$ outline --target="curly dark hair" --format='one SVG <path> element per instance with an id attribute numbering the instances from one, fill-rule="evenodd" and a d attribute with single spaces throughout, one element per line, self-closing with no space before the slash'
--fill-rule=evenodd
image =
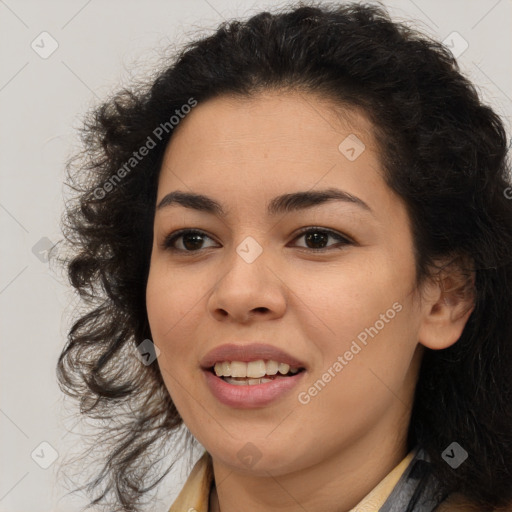
<path id="1" fill-rule="evenodd" d="M 506 197 L 510 187 L 507 135 L 499 115 L 481 101 L 475 88 L 461 73 L 452 54 L 444 46 L 404 24 L 392 21 L 384 7 L 364 4 L 316 4 L 300 2 L 273 13 L 262 12 L 247 19 L 223 22 L 213 34 L 186 44 L 149 83 L 122 90 L 87 114 L 81 132 L 84 150 L 67 162 L 68 182 L 74 192 L 63 218 L 63 231 L 73 253 L 65 258 L 69 278 L 86 308 L 72 326 L 56 367 L 61 390 L 79 401 L 81 415 L 102 423 L 96 440 L 107 453 L 101 474 L 87 485 L 91 493 L 104 482 L 105 488 L 89 505 L 104 503 L 113 493 L 109 510 L 139 511 L 142 496 L 157 485 L 173 466 L 155 475 L 155 463 L 183 422 L 167 391 L 157 364 L 143 365 L 136 356 L 136 348 L 144 339 L 152 339 L 146 311 L 145 294 L 151 253 L 157 184 L 164 151 L 173 133 L 172 129 L 154 131 L 193 100 L 200 104 L 219 95 L 250 96 L 269 89 L 316 93 L 345 107 L 361 109 L 373 123 L 389 187 L 404 200 L 412 224 L 418 284 L 437 275 L 437 258 L 450 258 L 467 276 L 474 275 L 475 307 L 458 341 L 445 350 L 425 350 L 419 377 L 408 434 L 408 449 L 418 445 L 426 449 L 442 495 L 461 494 L 483 511 L 512 502 L 512 201 Z M 440 455 L 456 439 L 471 456 L 454 472 Z M 146 144 L 150 135 L 156 146 L 143 158 L 126 166 L 137 150 Z"/>

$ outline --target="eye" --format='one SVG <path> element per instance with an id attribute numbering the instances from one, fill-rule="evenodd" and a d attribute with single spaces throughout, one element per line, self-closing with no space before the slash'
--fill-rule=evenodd
<path id="1" fill-rule="evenodd" d="M 340 246 L 344 246 L 354 244 L 349 238 L 342 235 L 341 234 L 331 230 L 315 227 L 310 227 L 301 231 L 295 240 L 305 237 L 305 242 L 314 245 L 322 245 L 330 238 L 334 239 L 339 243 L 329 246 L 331 247 L 305 247 L 315 252 L 320 252 L 328 250 L 340 248 Z"/>
<path id="2" fill-rule="evenodd" d="M 162 245 L 164 249 L 179 252 L 196 252 L 202 248 L 198 246 L 202 243 L 202 238 L 211 238 L 201 231 L 188 229 L 183 229 L 176 232 L 169 234 L 165 239 Z M 183 239 L 181 245 L 185 248 L 178 248 L 174 246 L 177 239 Z"/>
<path id="3" fill-rule="evenodd" d="M 353 244 L 354 242 L 348 238 L 334 231 L 322 228 L 310 227 L 302 230 L 294 239 L 295 240 L 305 237 L 306 244 L 312 244 L 314 247 L 304 247 L 314 252 L 321 252 Z M 170 234 L 163 240 L 162 247 L 165 249 L 176 252 L 189 253 L 196 253 L 205 248 L 201 246 L 204 238 L 212 240 L 213 239 L 201 231 L 193 229 L 183 229 Z M 339 243 L 330 246 L 316 247 L 314 246 L 324 245 L 330 237 L 334 239 Z M 175 242 L 182 239 L 180 245 L 183 247 L 176 247 Z"/>

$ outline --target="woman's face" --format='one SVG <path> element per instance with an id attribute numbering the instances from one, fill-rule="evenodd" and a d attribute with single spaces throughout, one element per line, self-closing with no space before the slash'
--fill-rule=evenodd
<path id="1" fill-rule="evenodd" d="M 232 469 L 277 475 L 312 466 L 342 453 L 355 459 L 369 456 L 369 450 L 384 443 L 404 444 L 421 354 L 418 336 L 420 325 L 411 230 L 404 204 L 383 181 L 380 160 L 369 121 L 353 110 L 345 123 L 334 114 L 333 107 L 312 95 L 267 93 L 248 99 L 221 97 L 197 105 L 180 124 L 167 147 L 159 179 L 152 254 L 147 290 L 147 308 L 153 340 L 160 352 L 157 360 L 170 395 L 189 430 L 217 461 Z M 168 195 L 177 191 L 205 196 L 219 204 L 225 215 L 199 207 L 200 202 L 189 200 L 186 207 Z M 307 195 L 337 189 L 340 198 L 322 201 Z M 182 228 L 200 231 L 173 239 L 169 236 Z M 223 377 L 215 376 L 211 368 L 215 362 Z M 238 376 L 248 371 L 252 383 Z M 286 361 L 296 373 L 287 373 Z"/>

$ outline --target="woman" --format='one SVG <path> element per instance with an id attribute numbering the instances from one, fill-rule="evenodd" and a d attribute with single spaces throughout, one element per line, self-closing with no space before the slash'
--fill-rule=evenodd
<path id="1" fill-rule="evenodd" d="M 57 367 L 61 389 L 80 400 L 82 414 L 101 420 L 101 450 L 109 449 L 103 470 L 87 489 L 106 486 L 90 504 L 103 504 L 111 510 L 140 510 L 140 499 L 166 475 L 154 466 L 182 423 L 205 450 L 170 511 L 379 511 L 511 510 L 512 494 L 512 266 L 512 212 L 506 135 L 500 118 L 480 100 L 445 47 L 391 20 L 382 8 L 350 4 L 334 6 L 293 6 L 279 14 L 261 13 L 243 22 L 223 23 L 213 35 L 191 43 L 145 90 L 122 91 L 95 111 L 85 126 L 85 152 L 70 165 L 70 180 L 78 194 L 67 210 L 65 232 L 75 251 L 68 262 L 71 282 L 90 306 L 73 326 Z"/>

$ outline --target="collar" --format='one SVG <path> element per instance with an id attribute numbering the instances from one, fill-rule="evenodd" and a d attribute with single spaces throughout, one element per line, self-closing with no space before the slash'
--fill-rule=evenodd
<path id="1" fill-rule="evenodd" d="M 195 465 L 180 493 L 170 508 L 169 512 L 208 512 L 210 490 L 214 480 L 212 460 L 210 454 L 205 451 Z M 418 457 L 418 450 L 414 449 L 372 490 L 349 512 L 362 512 L 377 511 L 385 505 L 399 482 L 404 481 L 402 477 L 412 469 L 413 463 Z"/>

